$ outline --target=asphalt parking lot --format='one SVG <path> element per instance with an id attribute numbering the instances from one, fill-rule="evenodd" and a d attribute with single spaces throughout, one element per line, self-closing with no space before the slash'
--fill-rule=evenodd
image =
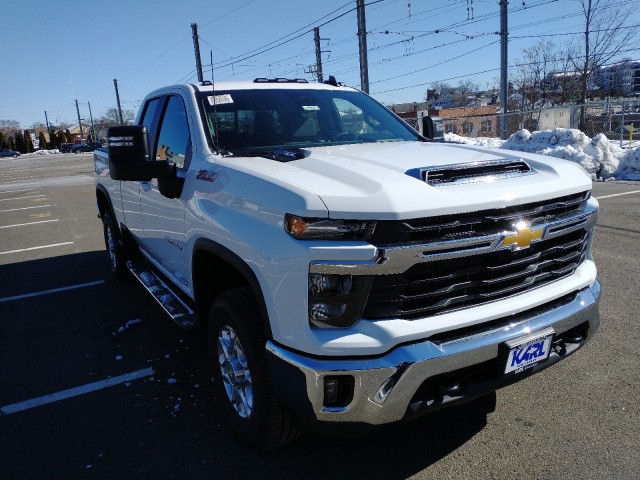
<path id="1" fill-rule="evenodd" d="M 602 206 L 593 250 L 603 288 L 601 331 L 588 345 L 566 361 L 542 373 L 498 392 L 496 412 L 479 416 L 471 406 L 464 406 L 413 422 L 385 428 L 361 438 L 332 438 L 305 436 L 284 449 L 258 455 L 240 444 L 223 422 L 222 414 L 215 409 L 204 340 L 175 326 L 136 282 L 118 283 L 111 278 L 104 251 L 101 222 L 96 216 L 91 154 L 0 158 L 0 478 L 9 480 L 97 478 L 102 479 L 270 478 L 393 479 L 418 478 L 509 479 L 513 478 L 640 479 L 640 407 L 640 322 L 640 182 L 595 183 L 593 191 Z"/>

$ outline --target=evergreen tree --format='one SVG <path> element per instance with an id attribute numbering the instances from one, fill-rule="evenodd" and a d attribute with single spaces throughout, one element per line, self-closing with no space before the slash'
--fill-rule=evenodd
<path id="1" fill-rule="evenodd" d="M 24 130 L 25 151 L 24 153 L 31 153 L 35 151 L 35 150 L 31 136 L 30 132 L 28 130 Z"/>
<path id="2" fill-rule="evenodd" d="M 5 148 L 6 146 L 6 141 L 3 132 L 0 131 L 0 148 Z"/>
<path id="3" fill-rule="evenodd" d="M 9 136 L 6 143 L 7 144 L 7 148 L 11 150 L 15 150 L 15 144 L 13 138 L 14 137 Z"/>
<path id="4" fill-rule="evenodd" d="M 14 135 L 15 150 L 23 154 L 26 153 L 25 150 L 25 140 L 23 135 L 21 131 L 17 131 Z"/>
<path id="5" fill-rule="evenodd" d="M 42 130 L 39 134 L 39 141 L 40 149 L 47 149 L 48 147 L 45 135 L 43 131 Z"/>
<path id="6" fill-rule="evenodd" d="M 65 139 L 63 143 L 72 143 L 72 136 L 68 128 L 67 128 L 64 133 L 65 133 Z"/>

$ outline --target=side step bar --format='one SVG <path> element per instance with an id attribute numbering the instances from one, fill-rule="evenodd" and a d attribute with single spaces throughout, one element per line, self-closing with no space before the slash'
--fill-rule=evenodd
<path id="1" fill-rule="evenodd" d="M 134 276 L 155 299 L 175 323 L 186 330 L 195 329 L 199 324 L 196 315 L 193 310 L 174 293 L 153 271 L 141 267 L 130 261 L 126 263 L 130 271 Z"/>

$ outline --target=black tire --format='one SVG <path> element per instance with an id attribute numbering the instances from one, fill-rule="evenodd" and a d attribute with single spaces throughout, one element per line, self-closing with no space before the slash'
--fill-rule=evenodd
<path id="1" fill-rule="evenodd" d="M 297 426 L 281 402 L 277 400 L 271 388 L 265 354 L 266 342 L 258 312 L 249 288 L 242 288 L 223 293 L 212 304 L 209 315 L 207 335 L 210 363 L 212 369 L 217 402 L 225 414 L 231 426 L 244 443 L 259 451 L 266 451 L 285 444 L 296 438 L 300 434 Z M 231 369 L 234 360 L 238 366 Z M 223 349 L 223 342 L 228 347 Z M 232 400 L 235 396 L 235 406 Z"/>
<path id="2" fill-rule="evenodd" d="M 114 217 L 111 211 L 106 211 L 102 218 L 105 243 L 110 268 L 115 278 L 121 282 L 129 278 L 128 269 L 126 265 L 127 259 L 126 251 L 121 239 L 120 233 L 116 225 Z"/>

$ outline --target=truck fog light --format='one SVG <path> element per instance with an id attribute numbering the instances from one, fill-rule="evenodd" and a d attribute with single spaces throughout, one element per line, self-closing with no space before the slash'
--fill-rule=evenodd
<path id="1" fill-rule="evenodd" d="M 360 320 L 370 289 L 372 278 L 367 276 L 360 276 L 310 273 L 308 280 L 308 312 L 310 325 L 317 328 L 348 328 Z"/>
<path id="2" fill-rule="evenodd" d="M 343 304 L 328 304 L 325 303 L 321 304 L 314 304 L 310 305 L 310 321 L 315 324 L 318 323 L 326 324 L 339 317 L 345 313 L 347 305 Z"/>
<path id="3" fill-rule="evenodd" d="M 326 407 L 335 408 L 346 407 L 353 400 L 355 380 L 353 376 L 347 375 L 342 375 L 338 376 L 328 376 L 324 377 L 324 395 L 323 406 Z"/>
<path id="4" fill-rule="evenodd" d="M 335 275 L 313 274 L 309 274 L 309 292 L 313 294 L 328 293 L 336 293 L 343 295 L 350 293 L 353 285 L 353 281 L 351 275 Z"/>

